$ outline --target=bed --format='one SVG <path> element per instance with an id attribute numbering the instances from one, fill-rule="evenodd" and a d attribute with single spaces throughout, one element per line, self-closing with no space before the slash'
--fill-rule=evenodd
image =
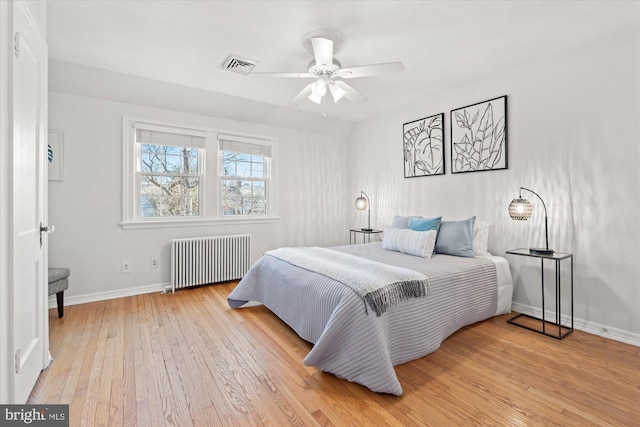
<path id="1" fill-rule="evenodd" d="M 227 298 L 231 308 L 239 308 L 251 302 L 262 303 L 292 328 L 302 338 L 315 345 L 303 360 L 305 364 L 365 386 L 375 392 L 402 395 L 402 388 L 395 374 L 394 366 L 422 357 L 436 350 L 446 338 L 462 327 L 508 312 L 511 306 L 512 282 L 508 264 L 504 258 L 490 255 L 468 258 L 434 253 L 429 259 L 384 249 L 382 242 L 329 248 L 333 251 L 421 273 L 427 277 L 427 291 L 425 296 L 406 299 L 387 308 L 379 315 L 370 308 L 356 292 L 333 277 L 267 254 L 256 262 Z"/>

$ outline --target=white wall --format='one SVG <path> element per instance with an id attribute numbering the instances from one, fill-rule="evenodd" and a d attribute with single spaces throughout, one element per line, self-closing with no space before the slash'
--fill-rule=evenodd
<path id="1" fill-rule="evenodd" d="M 489 251 L 502 256 L 509 248 L 542 246 L 544 240 L 542 207 L 532 194 L 525 195 L 534 203 L 534 216 L 529 222 L 511 221 L 507 211 L 508 203 L 516 197 L 520 186 L 531 188 L 543 197 L 549 210 L 550 248 L 575 254 L 575 314 L 578 327 L 595 332 L 607 328 L 609 336 L 640 345 L 640 261 L 638 247 L 640 236 L 640 171 L 640 84 L 640 26 L 636 25 L 558 54 L 533 59 L 524 67 L 496 72 L 459 89 L 424 98 L 395 112 L 357 123 L 349 138 L 347 155 L 356 160 L 349 171 L 349 188 L 367 191 L 372 201 L 372 225 L 379 227 L 390 223 L 393 214 L 444 215 L 444 220 L 463 219 L 473 215 L 493 222 Z M 508 170 L 450 175 L 449 110 L 508 94 Z M 403 179 L 402 123 L 445 112 L 446 176 Z M 540 307 L 539 263 L 508 255 L 515 281 L 514 308 L 534 310 Z M 350 222 L 357 220 L 352 212 Z M 550 287 L 546 294 L 554 295 Z"/>
<path id="2" fill-rule="evenodd" d="M 256 261 L 266 250 L 286 245 L 335 245 L 348 243 L 348 233 L 344 211 L 346 192 L 345 138 L 168 110 L 52 91 L 49 97 L 49 127 L 64 132 L 64 181 L 49 181 L 49 217 L 56 230 L 50 237 L 49 261 L 51 266 L 63 266 L 71 268 L 70 287 L 65 293 L 68 304 L 134 292 L 157 290 L 160 284 L 169 282 L 169 238 L 246 233 L 252 234 L 252 261 Z M 278 182 L 277 190 L 279 222 L 266 224 L 210 226 L 144 230 L 124 230 L 118 225 L 121 220 L 122 156 L 121 140 L 123 115 L 274 136 L 279 139 L 277 164 Z M 131 274 L 120 274 L 121 261 L 131 262 Z M 160 257 L 161 269 L 150 269 L 150 257 Z"/>

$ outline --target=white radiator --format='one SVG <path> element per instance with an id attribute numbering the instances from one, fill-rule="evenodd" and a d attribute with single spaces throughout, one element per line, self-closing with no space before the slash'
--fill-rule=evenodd
<path id="1" fill-rule="evenodd" d="M 206 284 L 228 281 L 242 278 L 250 266 L 250 234 L 240 235 L 207 237 L 176 239 L 170 240 L 171 254 L 171 277 L 170 282 L 171 290 Z"/>

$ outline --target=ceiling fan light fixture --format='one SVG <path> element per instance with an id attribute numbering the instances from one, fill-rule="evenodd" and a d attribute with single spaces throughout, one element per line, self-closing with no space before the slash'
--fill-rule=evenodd
<path id="1" fill-rule="evenodd" d="M 326 82 L 323 80 L 318 80 L 317 82 L 313 84 L 312 89 L 312 93 L 316 95 L 320 98 L 326 94 L 326 90 L 327 86 Z"/>
<path id="2" fill-rule="evenodd" d="M 322 96 L 317 95 L 312 92 L 308 97 L 308 99 L 317 104 L 321 104 L 322 102 Z"/>
<path id="3" fill-rule="evenodd" d="M 347 79 L 399 73 L 404 70 L 403 63 L 397 62 L 363 65 L 343 69 L 341 63 L 335 58 L 335 54 L 339 52 L 344 45 L 343 35 L 335 31 L 325 30 L 315 30 L 304 35 L 302 41 L 304 48 L 313 55 L 313 59 L 309 62 L 306 73 L 276 72 L 251 73 L 252 75 L 259 76 L 297 78 L 311 78 L 315 80 L 305 86 L 293 99 L 288 105 L 297 105 L 306 98 L 317 104 L 322 104 L 328 89 L 331 93 L 333 100 L 336 105 L 343 97 L 355 104 L 364 104 L 368 99 L 354 88 L 341 79 Z"/>
<path id="4" fill-rule="evenodd" d="M 329 87 L 331 93 L 334 101 L 334 103 L 338 103 L 346 94 L 345 90 L 337 86 L 336 84 L 332 82 Z"/>
<path id="5" fill-rule="evenodd" d="M 322 99 L 326 93 L 327 87 L 327 83 L 323 80 L 319 80 L 312 84 L 311 88 L 311 92 L 308 99 L 317 104 L 322 104 Z"/>

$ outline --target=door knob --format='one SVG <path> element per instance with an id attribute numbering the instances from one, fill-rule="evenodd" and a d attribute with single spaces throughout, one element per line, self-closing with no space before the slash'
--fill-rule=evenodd
<path id="1" fill-rule="evenodd" d="M 55 228 L 53 225 L 43 226 L 42 222 L 40 222 L 40 246 L 41 248 L 43 243 L 42 234 L 45 233 L 53 233 L 55 229 Z"/>
<path id="2" fill-rule="evenodd" d="M 41 223 L 40 230 L 41 232 L 52 233 L 55 231 L 55 227 L 54 225 L 46 226 L 42 226 L 42 224 Z"/>

